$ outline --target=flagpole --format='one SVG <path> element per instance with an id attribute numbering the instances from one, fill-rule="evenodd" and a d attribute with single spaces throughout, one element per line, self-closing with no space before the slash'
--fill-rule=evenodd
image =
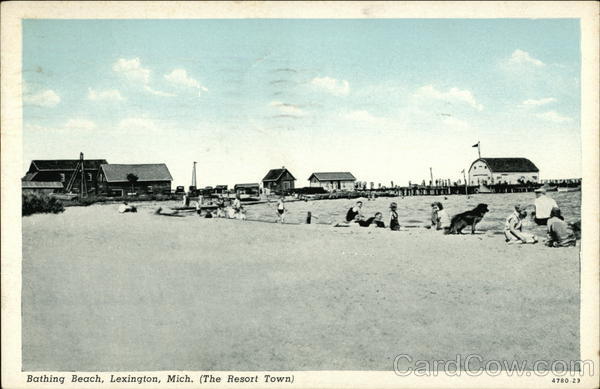
<path id="1" fill-rule="evenodd" d="M 478 141 L 478 154 L 480 160 L 481 158 L 480 143 L 480 141 Z"/>

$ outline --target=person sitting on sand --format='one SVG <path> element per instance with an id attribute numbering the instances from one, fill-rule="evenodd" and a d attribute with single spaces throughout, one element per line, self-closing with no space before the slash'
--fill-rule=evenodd
<path id="1" fill-rule="evenodd" d="M 232 208 L 237 212 L 242 208 L 240 197 L 240 193 L 236 194 L 235 198 L 232 204 Z"/>
<path id="2" fill-rule="evenodd" d="M 547 225 L 547 222 L 550 217 L 551 210 L 555 207 L 558 207 L 556 201 L 546 195 L 546 189 L 542 187 L 535 190 L 536 198 L 534 203 L 535 209 L 535 216 L 534 220 L 536 224 L 541 225 Z"/>
<path id="3" fill-rule="evenodd" d="M 547 237 L 546 246 L 553 247 L 571 247 L 576 245 L 576 240 L 572 230 L 571 230 L 561 214 L 561 210 L 557 207 L 553 207 L 550 213 L 550 216 L 547 222 Z"/>
<path id="4" fill-rule="evenodd" d="M 285 214 L 286 210 L 284 202 L 284 196 L 281 196 L 277 204 L 277 214 L 278 218 L 277 222 L 283 224 L 285 219 Z"/>
<path id="5" fill-rule="evenodd" d="M 435 223 L 436 230 L 442 230 L 447 233 L 450 228 L 451 220 L 447 212 L 444 208 L 442 202 L 435 202 L 436 216 L 436 225 Z"/>
<path id="6" fill-rule="evenodd" d="M 231 206 L 226 208 L 226 216 L 228 219 L 232 219 L 236 218 L 236 215 L 237 213 L 234 207 Z"/>
<path id="7" fill-rule="evenodd" d="M 397 203 L 393 201 L 390 205 L 390 220 L 389 225 L 391 230 L 395 231 L 399 231 L 400 229 L 400 225 L 398 219 L 397 207 Z"/>
<path id="8" fill-rule="evenodd" d="M 124 202 L 119 206 L 118 211 L 119 213 L 123 213 L 130 212 L 134 213 L 137 212 L 137 208 L 136 207 L 132 205 L 128 205 L 128 203 L 126 202 Z"/>
<path id="9" fill-rule="evenodd" d="M 504 230 L 504 233 L 507 243 L 513 244 L 518 243 L 537 243 L 537 239 L 534 235 L 527 233 L 522 232 L 522 222 L 527 216 L 526 208 L 519 205 L 514 206 L 515 211 L 506 219 Z"/>
<path id="10" fill-rule="evenodd" d="M 360 212 L 362 207 L 363 203 L 362 201 L 357 201 L 355 205 L 348 210 L 346 216 L 346 222 L 350 223 L 358 218 L 360 221 L 362 218 L 362 216 Z"/>
<path id="11" fill-rule="evenodd" d="M 435 202 L 431 204 L 432 211 L 431 212 L 431 227 L 436 229 L 438 221 L 438 216 L 437 216 L 439 209 L 436 202 Z"/>
<path id="12" fill-rule="evenodd" d="M 371 227 L 385 228 L 385 224 L 382 220 L 383 216 L 381 212 L 377 212 L 373 217 L 371 217 L 366 220 L 357 220 L 357 223 L 362 227 Z"/>
<path id="13" fill-rule="evenodd" d="M 219 197 L 216 202 L 217 207 L 216 216 L 216 217 L 221 218 L 225 217 L 225 203 L 222 197 Z"/>

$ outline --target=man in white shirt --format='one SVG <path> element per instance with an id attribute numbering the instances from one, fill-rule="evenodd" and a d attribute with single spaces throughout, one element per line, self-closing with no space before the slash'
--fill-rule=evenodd
<path id="1" fill-rule="evenodd" d="M 535 207 L 535 223 L 539 225 L 546 225 L 550 216 L 551 208 L 558 207 L 557 203 L 551 198 L 546 195 L 546 191 L 543 187 L 535 190 L 536 195 L 536 199 L 534 203 Z"/>

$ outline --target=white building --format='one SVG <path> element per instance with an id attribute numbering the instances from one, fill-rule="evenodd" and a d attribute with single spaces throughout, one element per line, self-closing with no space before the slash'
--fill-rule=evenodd
<path id="1" fill-rule="evenodd" d="M 489 185 L 498 184 L 516 184 L 529 182 L 534 183 L 539 183 L 539 170 L 529 159 L 523 158 L 480 158 L 473 162 L 469 170 L 469 185 L 474 185 L 485 184 Z"/>
<path id="2" fill-rule="evenodd" d="M 328 191 L 339 190 L 353 190 L 355 185 L 356 179 L 351 173 L 347 172 L 316 172 L 311 175 L 308 179 L 311 187 L 321 187 Z"/>

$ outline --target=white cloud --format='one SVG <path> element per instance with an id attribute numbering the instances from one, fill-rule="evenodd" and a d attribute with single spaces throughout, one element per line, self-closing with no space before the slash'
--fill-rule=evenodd
<path id="1" fill-rule="evenodd" d="M 144 84 L 149 84 L 151 70 L 142 67 L 141 62 L 139 58 L 127 59 L 121 58 L 112 66 L 113 71 L 124 75 L 128 80 L 140 82 Z"/>
<path id="2" fill-rule="evenodd" d="M 174 69 L 171 73 L 163 75 L 165 79 L 170 82 L 177 85 L 190 88 L 198 89 L 199 96 L 203 90 L 205 92 L 209 90 L 204 86 L 200 84 L 197 80 L 188 76 L 186 70 L 182 69 Z"/>
<path id="3" fill-rule="evenodd" d="M 160 96 L 172 97 L 176 95 L 174 94 L 157 90 L 153 88 L 149 85 L 151 72 L 150 69 L 142 67 L 141 62 L 139 58 L 128 59 L 120 58 L 113 65 L 112 70 L 124 76 L 124 77 L 133 82 L 138 82 L 144 85 L 144 89 L 150 93 Z"/>
<path id="4" fill-rule="evenodd" d="M 277 101 L 272 101 L 269 105 L 278 109 L 281 113 L 291 115 L 297 115 L 299 116 L 304 114 L 304 111 L 295 105 L 293 104 L 284 103 Z"/>
<path id="5" fill-rule="evenodd" d="M 522 102 L 522 105 L 528 107 L 535 107 L 552 103 L 558 101 L 554 98 L 550 97 L 550 98 L 533 99 L 529 99 Z"/>
<path id="6" fill-rule="evenodd" d="M 572 120 L 572 118 L 564 116 L 554 111 L 549 111 L 547 112 L 541 113 L 536 115 L 538 118 L 556 123 L 562 123 L 567 122 Z"/>
<path id="7" fill-rule="evenodd" d="M 472 93 L 468 90 L 462 90 L 455 87 L 451 88 L 446 92 L 438 91 L 434 86 L 430 85 L 426 85 L 418 89 L 415 95 L 417 97 L 434 99 L 438 100 L 462 102 L 465 103 L 478 110 L 481 111 L 484 109 L 483 105 L 477 102 Z"/>
<path id="8" fill-rule="evenodd" d="M 177 96 L 175 94 L 161 91 L 153 89 L 153 88 L 147 85 L 145 85 L 144 88 L 148 92 L 158 96 L 171 97 Z"/>
<path id="9" fill-rule="evenodd" d="M 153 130 L 158 129 L 156 125 L 151 119 L 140 117 L 133 117 L 129 118 L 125 118 L 119 122 L 118 127 L 121 130 Z"/>
<path id="10" fill-rule="evenodd" d="M 44 107 L 53 107 L 60 103 L 61 99 L 59 95 L 55 92 L 51 90 L 46 90 L 30 95 L 24 95 L 23 98 L 24 102 L 33 105 Z"/>
<path id="11" fill-rule="evenodd" d="M 339 80 L 329 77 L 317 77 L 311 80 L 312 85 L 325 90 L 334 95 L 339 96 L 344 96 L 349 94 L 350 88 L 349 82 L 345 80 Z"/>
<path id="12" fill-rule="evenodd" d="M 85 119 L 69 119 L 65 125 L 65 128 L 71 130 L 91 130 L 95 128 L 96 124 L 92 121 Z"/>
<path id="13" fill-rule="evenodd" d="M 512 54 L 508 62 L 512 64 L 520 65 L 527 64 L 533 65 L 539 67 L 546 65 L 542 61 L 531 56 L 529 53 L 519 49 L 516 49 Z"/>
<path id="14" fill-rule="evenodd" d="M 120 101 L 124 100 L 124 99 L 119 90 L 113 89 L 99 90 L 97 91 L 91 88 L 88 88 L 88 92 L 87 99 L 95 101 Z"/>

